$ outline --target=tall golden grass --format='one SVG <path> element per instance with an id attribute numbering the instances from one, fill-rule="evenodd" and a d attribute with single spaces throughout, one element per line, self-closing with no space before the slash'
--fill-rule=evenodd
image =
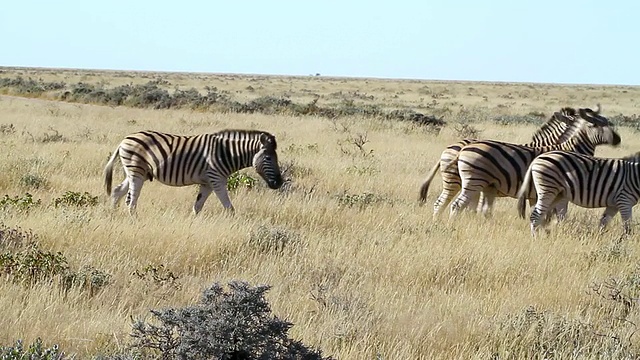
<path id="1" fill-rule="evenodd" d="M 12 123 L 16 131 L 0 134 L 0 190 L 11 197 L 29 192 L 43 204 L 26 214 L 7 209 L 0 218 L 8 226 L 34 230 L 45 249 L 63 253 L 72 267 L 92 266 L 112 275 L 110 284 L 92 296 L 80 290 L 62 291 L 57 285 L 41 284 L 27 286 L 0 279 L 0 343 L 6 345 L 19 338 L 31 341 L 38 337 L 82 358 L 124 348 L 129 340 L 131 318 L 147 317 L 150 309 L 185 306 L 195 302 L 208 284 L 236 279 L 273 286 L 267 296 L 275 314 L 294 323 L 290 335 L 339 359 L 383 359 L 524 358 L 543 356 L 549 348 L 559 357 L 592 357 L 600 351 L 616 358 L 625 352 L 640 354 L 634 323 L 640 323 L 637 299 L 622 322 L 616 301 L 594 293 L 592 286 L 622 279 L 638 271 L 640 246 L 636 235 L 622 240 L 619 218 L 603 233 L 596 232 L 600 211 L 571 207 L 567 222 L 550 228 L 550 233 L 533 240 L 527 221 L 518 218 L 514 199 L 499 199 L 490 219 L 466 213 L 451 221 L 446 215 L 432 219 L 432 204 L 441 188 L 436 181 L 423 208 L 417 205 L 418 188 L 442 149 L 459 138 L 450 124 L 437 135 L 412 124 L 354 117 L 334 119 L 272 115 L 204 113 L 185 110 L 152 110 L 86 105 L 4 96 L 0 98 L 0 125 Z M 226 128 L 262 129 L 277 135 L 281 165 L 291 170 L 292 182 L 288 190 L 272 191 L 263 186 L 231 193 L 236 215 L 226 214 L 217 198 L 211 197 L 198 217 L 190 213 L 197 192 L 194 187 L 175 188 L 146 181 L 139 201 L 137 218 L 132 220 L 122 206 L 112 211 L 104 191 L 102 172 L 108 157 L 125 135 L 145 128 L 180 134 L 212 132 Z M 303 78 L 193 74 L 155 74 L 183 86 L 216 86 L 243 98 L 263 94 L 308 97 L 306 90 L 324 95 L 353 91 L 373 95 L 373 102 L 442 112 L 453 123 L 459 110 L 472 107 L 483 114 L 525 114 L 535 111 L 549 114 L 563 106 L 586 107 L 602 101 L 604 115 L 636 113 L 639 88 L 624 87 L 400 81 L 375 79 Z M 144 82 L 140 72 L 118 77 L 113 72 L 6 69 L 9 74 L 20 73 L 67 81 Z M 472 125 L 482 130 L 482 137 L 525 143 L 536 129 L 534 125 L 502 125 L 480 120 Z M 180 289 L 158 286 L 133 274 L 148 265 L 163 266 L 178 276 Z M 49 206 L 66 191 L 88 192 L 101 198 L 97 207 L 71 209 Z M 616 157 L 640 150 L 640 139 L 632 129 L 620 128 L 622 146 L 598 148 L 596 155 Z M 262 227 L 284 231 L 290 240 L 281 251 L 267 251 L 251 237 Z M 33 189 L 20 180 L 27 174 L 46 179 L 45 186 Z M 361 152 L 351 139 L 361 136 L 367 140 Z M 43 142 L 44 136 L 58 133 L 61 141 Z M 638 282 L 622 290 L 638 296 Z M 113 182 L 121 181 L 122 173 L 118 165 Z"/>

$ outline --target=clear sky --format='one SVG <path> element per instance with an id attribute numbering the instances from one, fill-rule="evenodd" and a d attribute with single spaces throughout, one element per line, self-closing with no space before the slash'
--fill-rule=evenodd
<path id="1" fill-rule="evenodd" d="M 4 0 L 0 6 L 0 66 L 17 66 L 293 75 L 309 75 L 425 79 L 640 85 L 640 0 L 580 1 L 576 0 L 536 1 L 501 0 L 480 0 L 310 1 L 243 1 L 83 0 Z"/>

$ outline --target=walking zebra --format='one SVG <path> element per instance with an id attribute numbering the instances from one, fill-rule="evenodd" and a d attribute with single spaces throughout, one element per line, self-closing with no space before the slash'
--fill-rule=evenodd
<path id="1" fill-rule="evenodd" d="M 448 146 L 441 154 L 440 160 L 435 165 L 430 172 L 420 189 L 420 195 L 419 200 L 421 204 L 425 202 L 430 184 L 438 170 L 441 170 L 442 184 L 442 189 L 441 193 L 434 204 L 434 216 L 438 214 L 442 208 L 446 207 L 461 189 L 461 180 L 459 174 L 456 160 L 459 152 L 463 147 L 472 143 L 479 141 L 475 139 L 464 139 L 459 142 Z M 551 116 L 543 126 L 535 132 L 530 143 L 525 146 L 538 147 L 555 144 L 563 141 L 572 135 L 568 130 L 573 123 L 573 116 Z M 570 108 L 564 108 L 560 112 L 569 111 L 576 111 Z M 483 211 L 489 211 L 486 207 L 489 204 L 483 204 Z"/>
<path id="2" fill-rule="evenodd" d="M 553 151 L 538 156 L 529 167 L 518 195 L 518 208 L 520 216 L 524 218 L 525 208 L 524 200 L 529 194 L 531 180 L 538 199 L 530 215 L 532 233 L 535 237 L 535 232 L 538 226 L 544 223 L 545 216 L 549 208 L 559 203 L 568 202 L 587 208 L 606 208 L 600 220 L 601 231 L 616 213 L 620 212 L 623 222 L 623 227 L 625 234 L 629 234 L 632 208 L 640 198 L 640 152 L 620 159 L 612 159 L 598 158 L 581 154 L 559 151 Z"/>
<path id="3" fill-rule="evenodd" d="M 608 119 L 602 116 L 597 112 L 590 109 L 578 109 L 578 113 L 566 108 L 564 112 L 555 113 L 555 117 L 570 117 L 575 120 L 568 131 L 572 136 L 566 141 L 559 144 L 540 147 L 530 147 L 495 141 L 481 141 L 470 144 L 462 148 L 458 154 L 457 163 L 462 183 L 462 190 L 451 206 L 451 215 L 466 208 L 471 201 L 477 201 L 481 191 L 485 194 L 486 208 L 490 209 L 496 197 L 511 197 L 516 198 L 527 168 L 535 157 L 543 153 L 554 150 L 572 151 L 584 154 L 593 155 L 597 145 L 605 144 L 618 145 L 621 140 L 619 135 L 613 128 Z M 566 208 L 557 208 L 559 217 L 566 212 Z"/>
<path id="4" fill-rule="evenodd" d="M 153 131 L 143 131 L 129 135 L 121 142 L 110 158 L 105 169 L 105 183 L 107 195 L 111 195 L 112 173 L 115 158 L 120 157 L 125 173 L 125 180 L 113 190 L 112 203 L 115 207 L 126 192 L 126 203 L 132 215 L 135 211 L 137 201 L 144 181 L 156 179 L 165 185 L 176 186 L 199 185 L 199 192 L 192 210 L 197 215 L 213 190 L 225 209 L 233 210 L 227 189 L 227 179 L 234 172 L 247 167 L 253 166 L 258 174 L 263 178 L 271 189 L 278 189 L 283 183 L 278 163 L 276 151 L 277 145 L 275 137 L 267 132 L 247 130 L 224 130 L 216 133 L 187 136 L 174 135 Z"/>

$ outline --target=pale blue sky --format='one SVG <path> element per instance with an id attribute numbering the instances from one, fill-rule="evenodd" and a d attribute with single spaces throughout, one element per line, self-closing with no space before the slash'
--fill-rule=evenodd
<path id="1" fill-rule="evenodd" d="M 267 74 L 365 77 L 466 80 L 640 85 L 640 1 L 622 0 L 598 1 L 558 0 L 521 1 L 511 0 L 457 1 L 409 0 L 384 1 L 188 1 L 133 0 L 95 1 L 61 0 L 57 1 L 7 0 L 0 7 L 0 32 L 2 36 L 0 66 L 19 66 Z"/>

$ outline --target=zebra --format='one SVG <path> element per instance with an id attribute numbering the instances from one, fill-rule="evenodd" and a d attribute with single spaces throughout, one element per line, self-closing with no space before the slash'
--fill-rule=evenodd
<path id="1" fill-rule="evenodd" d="M 576 120 L 567 132 L 572 136 L 567 140 L 558 144 L 541 147 L 531 147 L 495 141 L 481 141 L 470 144 L 462 148 L 458 154 L 457 163 L 462 183 L 462 189 L 460 193 L 451 205 L 450 214 L 453 215 L 459 211 L 465 209 L 472 200 L 477 201 L 480 191 L 484 193 L 486 205 L 484 209 L 490 209 L 496 197 L 516 197 L 527 168 L 535 157 L 543 153 L 554 150 L 560 150 L 571 151 L 591 155 L 595 154 L 595 146 L 603 144 L 618 145 L 621 140 L 619 135 L 608 120 L 597 112 L 587 108 L 578 109 L 577 113 L 572 108 L 565 108 L 563 112 L 555 113 L 555 117 L 569 117 Z M 564 216 L 566 208 L 556 208 L 558 217 Z"/>
<path id="2" fill-rule="evenodd" d="M 104 170 L 105 184 L 107 195 L 111 195 L 112 205 L 116 206 L 125 193 L 130 215 L 134 214 L 138 198 L 144 181 L 156 179 L 165 185 L 178 186 L 199 185 L 199 190 L 193 209 L 194 214 L 198 214 L 213 190 L 225 209 L 234 211 L 227 189 L 227 179 L 233 172 L 252 166 L 265 181 L 270 189 L 279 189 L 283 183 L 276 152 L 277 147 L 276 138 L 268 132 L 251 130 L 223 130 L 218 132 L 191 136 L 184 136 L 152 131 L 143 131 L 131 134 L 125 137 L 112 154 Z M 111 191 L 113 163 L 118 156 L 121 160 L 125 174 L 125 180 Z"/>
<path id="3" fill-rule="evenodd" d="M 420 189 L 419 203 L 421 205 L 425 202 L 430 184 L 438 170 L 443 169 L 441 172 L 442 182 L 442 189 L 441 193 L 434 204 L 434 216 L 437 216 L 442 208 L 447 206 L 461 189 L 461 181 L 455 160 L 460 150 L 465 146 L 475 142 L 480 141 L 475 139 L 464 139 L 456 143 L 449 145 L 441 154 L 440 159 L 433 167 Z M 538 147 L 550 145 L 566 140 L 571 134 L 567 131 L 573 123 L 573 118 L 569 116 L 551 116 L 543 126 L 535 132 L 530 143 L 525 146 Z M 574 109 L 566 108 L 560 111 L 568 111 Z M 484 203 L 483 208 L 487 210 Z"/>
<path id="4" fill-rule="evenodd" d="M 518 194 L 518 210 L 521 217 L 525 218 L 525 208 L 524 199 L 529 196 L 532 181 L 537 199 L 530 216 L 532 234 L 534 237 L 538 226 L 545 223 L 544 218 L 549 208 L 559 204 L 571 202 L 581 207 L 590 208 L 606 208 L 600 220 L 600 230 L 604 229 L 613 216 L 619 212 L 623 221 L 623 229 L 625 234 L 630 234 L 631 230 L 630 224 L 632 215 L 632 208 L 640 198 L 640 152 L 618 159 L 597 158 L 592 156 L 562 151 L 552 151 L 541 155 L 534 159 L 527 170 L 524 180 Z"/>

